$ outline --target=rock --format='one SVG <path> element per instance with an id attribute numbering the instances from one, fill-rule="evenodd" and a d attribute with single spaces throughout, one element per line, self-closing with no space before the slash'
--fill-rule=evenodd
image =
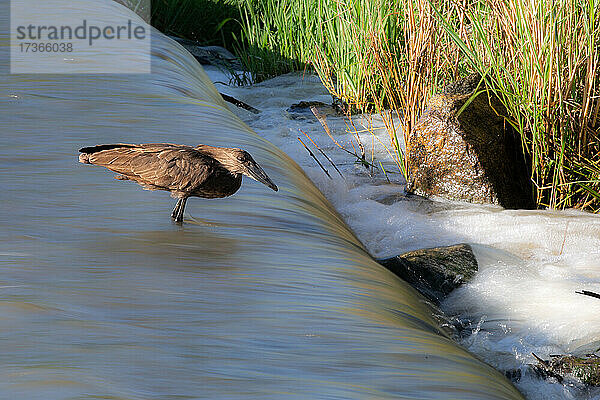
<path id="1" fill-rule="evenodd" d="M 520 381 L 522 377 L 522 373 L 520 369 L 508 369 L 510 370 L 505 370 L 499 371 L 504 374 L 506 378 L 510 380 L 511 382 L 516 383 Z"/>
<path id="2" fill-rule="evenodd" d="M 506 208 L 534 208 L 533 189 L 521 148 L 520 139 L 517 133 L 502 116 L 506 114 L 505 108 L 496 97 L 483 90 L 459 115 L 459 111 L 475 91 L 481 79 L 479 75 L 475 74 L 446 87 L 442 93 L 431 98 L 427 108 L 410 135 L 407 148 L 407 156 L 409 172 L 407 191 L 424 196 L 436 195 L 450 199 L 481 203 L 498 204 Z M 485 88 L 483 82 L 477 92 Z"/>
<path id="3" fill-rule="evenodd" d="M 464 283 L 469 282 L 478 270 L 477 261 L 470 246 L 465 243 L 451 246 L 425 249 L 408 252 L 391 258 L 376 260 L 381 264 L 414 287 L 422 294 L 436 304 L 440 303 L 450 292 Z"/>
<path id="4" fill-rule="evenodd" d="M 580 357 L 569 355 L 550 355 L 550 360 L 544 360 L 533 354 L 537 361 L 537 365 L 533 366 L 535 372 L 541 377 L 545 379 L 551 377 L 557 379 L 560 383 L 566 378 L 576 379 L 585 384 L 591 386 L 600 386 L 600 357 L 595 354 L 591 354 Z"/>
<path id="5" fill-rule="evenodd" d="M 196 58 L 201 65 L 213 65 L 227 68 L 225 69 L 239 70 L 243 69 L 241 64 L 237 58 L 225 48 L 218 46 L 201 46 L 200 43 L 190 40 L 172 36 L 168 36 L 172 39 L 176 41 L 180 44 Z"/>
<path id="6" fill-rule="evenodd" d="M 314 118 L 314 115 L 311 109 L 313 107 L 317 109 L 320 115 L 329 116 L 340 116 L 344 115 L 343 111 L 339 105 L 335 104 L 327 104 L 323 102 L 319 101 L 300 101 L 300 102 L 293 104 L 286 110 L 290 119 L 299 120 L 310 118 Z"/>

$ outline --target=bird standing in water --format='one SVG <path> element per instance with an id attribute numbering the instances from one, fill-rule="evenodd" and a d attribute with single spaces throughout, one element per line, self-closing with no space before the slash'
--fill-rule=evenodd
<path id="1" fill-rule="evenodd" d="M 263 170 L 246 151 L 239 149 L 199 145 L 195 147 L 164 143 L 155 144 L 104 144 L 80 149 L 79 162 L 102 166 L 119 174 L 116 179 L 134 181 L 149 190 L 163 190 L 170 191 L 172 197 L 178 199 L 171 216 L 177 222 L 182 222 L 186 202 L 188 197 L 220 198 L 232 195 L 239 189 L 244 175 L 264 184 L 275 191 L 279 190 Z"/>

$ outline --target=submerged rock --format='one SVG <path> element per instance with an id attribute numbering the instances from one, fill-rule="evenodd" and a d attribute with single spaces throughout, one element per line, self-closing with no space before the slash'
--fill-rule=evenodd
<path id="1" fill-rule="evenodd" d="M 476 203 L 489 203 L 498 204 L 506 208 L 532 208 L 536 205 L 533 200 L 533 191 L 518 135 L 505 119 L 506 110 L 498 99 L 486 91 L 479 75 L 475 74 L 446 87 L 442 93 L 431 98 L 426 111 L 413 130 L 409 138 L 407 150 L 409 178 L 406 191 L 425 196 L 436 195 L 455 200 L 461 200 Z M 460 113 L 461 108 L 469 101 L 474 93 L 479 93 L 466 108 Z"/>
<path id="2" fill-rule="evenodd" d="M 376 260 L 381 264 L 414 287 L 422 294 L 438 305 L 451 291 L 472 279 L 478 269 L 477 261 L 470 246 L 465 243 L 451 246 L 424 249 L 408 252 L 391 258 Z"/>
<path id="3" fill-rule="evenodd" d="M 344 115 L 342 108 L 338 105 L 334 103 L 330 105 L 320 101 L 300 101 L 300 102 L 293 104 L 286 110 L 290 119 L 299 120 L 310 118 L 314 118 L 312 108 L 316 108 L 320 115 L 329 116 L 340 116 Z"/>

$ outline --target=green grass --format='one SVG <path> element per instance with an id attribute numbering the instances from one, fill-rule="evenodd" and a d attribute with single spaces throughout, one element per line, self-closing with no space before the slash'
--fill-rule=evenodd
<path id="1" fill-rule="evenodd" d="M 508 111 L 507 119 L 521 135 L 523 152 L 531 161 L 531 178 L 535 186 L 538 206 L 554 208 L 576 207 L 598 212 L 600 204 L 600 0 L 539 0 L 531 3 L 518 0 L 476 0 L 462 1 L 440 0 L 231 0 L 222 1 L 191 0 L 161 0 L 153 10 L 153 20 L 160 21 L 162 29 L 197 40 L 202 36 L 206 42 L 220 42 L 235 52 L 257 81 L 291 71 L 313 67 L 333 97 L 346 104 L 354 111 L 381 114 L 390 136 L 390 144 L 400 171 L 408 174 L 399 136 L 408 136 L 418 120 L 430 96 L 446 84 L 468 73 L 478 71 L 484 76 L 488 87 L 500 98 Z M 400 126 L 395 126 L 393 115 L 402 116 Z M 215 11 L 226 5 L 224 15 Z M 201 28 L 207 31 L 204 36 L 197 34 Z"/>

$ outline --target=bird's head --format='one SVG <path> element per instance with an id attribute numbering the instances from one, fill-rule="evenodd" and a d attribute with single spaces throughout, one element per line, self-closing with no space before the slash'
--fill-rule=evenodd
<path id="1" fill-rule="evenodd" d="M 243 150 L 235 148 L 232 148 L 227 150 L 227 155 L 219 160 L 230 172 L 243 174 L 255 180 L 264 184 L 273 190 L 278 192 L 278 187 L 274 184 L 265 172 L 255 161 L 249 153 Z"/>

